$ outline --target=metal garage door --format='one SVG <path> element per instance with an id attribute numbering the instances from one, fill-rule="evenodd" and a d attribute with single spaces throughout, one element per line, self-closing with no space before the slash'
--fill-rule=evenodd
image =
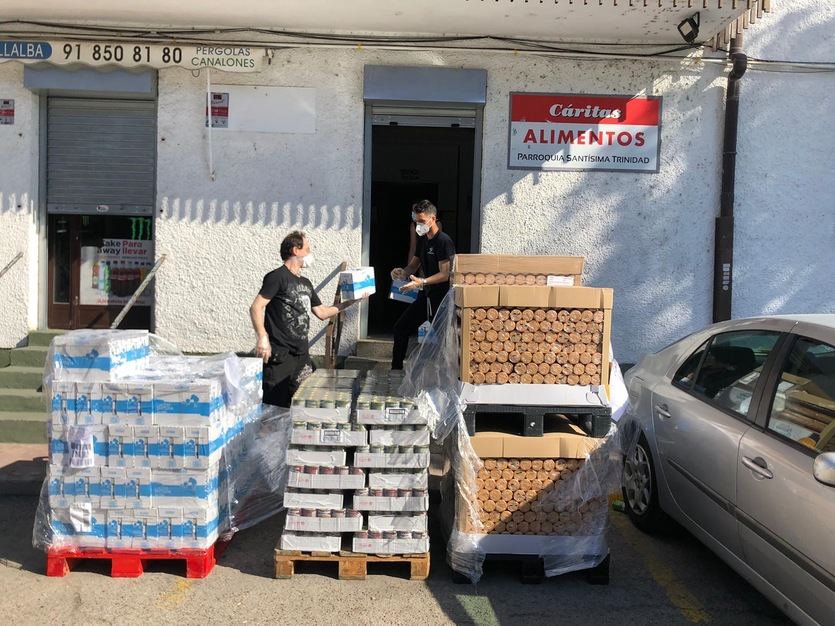
<path id="1" fill-rule="evenodd" d="M 156 138 L 156 102 L 152 100 L 117 100 L 58 98 L 51 97 L 48 101 L 47 140 L 47 208 L 50 213 L 86 213 L 152 215 L 155 200 Z"/>

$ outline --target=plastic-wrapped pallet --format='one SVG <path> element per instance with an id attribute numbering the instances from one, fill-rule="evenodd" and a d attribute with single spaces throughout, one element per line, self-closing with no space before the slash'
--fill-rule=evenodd
<path id="1" fill-rule="evenodd" d="M 260 359 L 240 359 L 232 354 L 209 357 L 184 357 L 148 333 L 133 331 L 74 331 L 57 338 L 51 347 L 44 376 L 44 389 L 49 401 L 49 468 L 33 532 L 33 545 L 46 549 L 95 549 L 208 548 L 231 524 L 245 490 L 237 475 L 239 464 L 253 464 L 245 457 L 244 432 L 275 417 L 261 406 Z M 132 360 L 127 355 L 142 355 Z"/>
<path id="2" fill-rule="evenodd" d="M 543 438 L 533 446 L 531 441 L 521 441 L 511 455 L 505 438 L 498 434 L 490 447 L 468 436 L 463 416 L 464 405 L 461 398 L 457 318 L 454 295 L 451 291 L 436 313 L 433 323 L 434 342 L 422 345 L 406 364 L 406 376 L 400 392 L 407 396 L 415 396 L 416 411 L 429 426 L 436 441 L 443 442 L 451 468 L 442 482 L 442 520 L 450 534 L 446 552 L 451 568 L 475 582 L 481 579 L 483 562 L 488 554 L 515 554 L 540 556 L 543 560 L 547 576 L 598 566 L 607 556 L 607 495 L 619 487 L 622 456 L 616 423 L 605 438 L 594 439 L 578 435 L 570 458 L 563 458 L 566 448 L 562 435 Z M 625 395 L 616 362 L 612 361 L 612 418 L 616 421 L 626 408 Z M 548 443 L 554 444 L 553 450 L 544 450 Z M 537 451 L 529 454 L 518 452 L 525 449 Z M 518 441 L 535 439 L 518 436 Z"/>

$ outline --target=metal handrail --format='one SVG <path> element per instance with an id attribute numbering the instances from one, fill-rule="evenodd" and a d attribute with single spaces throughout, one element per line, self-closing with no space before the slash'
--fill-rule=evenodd
<path id="1" fill-rule="evenodd" d="M 167 254 L 162 254 L 146 277 L 137 288 L 131 297 L 114 320 L 110 327 L 112 329 L 116 329 L 130 310 L 134 305 L 136 301 L 146 288 L 151 281 L 162 264 L 167 258 Z"/>
<path id="2" fill-rule="evenodd" d="M 10 268 L 18 261 L 24 256 L 22 251 L 16 254 L 13 258 L 0 272 L 0 278 L 7 273 Z"/>

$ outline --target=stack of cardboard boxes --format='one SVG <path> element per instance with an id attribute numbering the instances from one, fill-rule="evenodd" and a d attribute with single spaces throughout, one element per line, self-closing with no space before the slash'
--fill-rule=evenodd
<path id="1" fill-rule="evenodd" d="M 428 552 L 427 524 L 428 496 L 429 434 L 411 401 L 396 396 L 402 378 L 396 374 L 377 375 L 373 372 L 360 381 L 355 371 L 318 371 L 304 382 L 295 396 L 292 409 L 293 429 L 286 461 L 290 469 L 285 501 L 287 519 L 279 547 L 286 550 L 337 552 L 343 548 L 343 534 L 352 532 L 351 550 L 358 553 L 398 554 Z M 350 400 L 353 396 L 357 399 L 354 411 Z"/>
<path id="2" fill-rule="evenodd" d="M 613 290 L 581 286 L 583 258 L 460 255 L 456 258 L 453 278 L 460 333 L 460 375 L 462 400 L 471 405 L 504 405 L 539 409 L 543 414 L 558 413 L 561 406 L 576 406 L 591 398 L 596 406 L 607 399 L 608 390 Z M 455 530 L 477 539 L 480 550 L 489 553 L 518 554 L 541 554 L 554 536 L 588 535 L 605 526 L 606 507 L 604 499 L 575 500 L 575 491 L 566 487 L 582 471 L 585 460 L 603 441 L 592 437 L 566 419 L 538 438 L 491 431 L 474 433 L 469 440 L 484 466 L 469 479 L 457 477 Z"/>
<path id="3" fill-rule="evenodd" d="M 240 449 L 238 438 L 245 422 L 256 418 L 260 410 L 261 362 L 257 359 L 178 357 L 152 356 L 147 333 L 140 331 L 99 331 L 71 333 L 54 339 L 52 349 L 51 380 L 46 387 L 51 399 L 49 465 L 43 542 L 46 548 L 205 549 L 213 544 L 229 513 L 228 491 Z"/>

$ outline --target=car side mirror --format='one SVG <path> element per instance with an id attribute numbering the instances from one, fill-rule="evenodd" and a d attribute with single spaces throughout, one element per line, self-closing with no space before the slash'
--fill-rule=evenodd
<path id="1" fill-rule="evenodd" d="M 835 452 L 828 452 L 817 455 L 813 465 L 813 474 L 816 480 L 826 485 L 835 487 Z"/>

